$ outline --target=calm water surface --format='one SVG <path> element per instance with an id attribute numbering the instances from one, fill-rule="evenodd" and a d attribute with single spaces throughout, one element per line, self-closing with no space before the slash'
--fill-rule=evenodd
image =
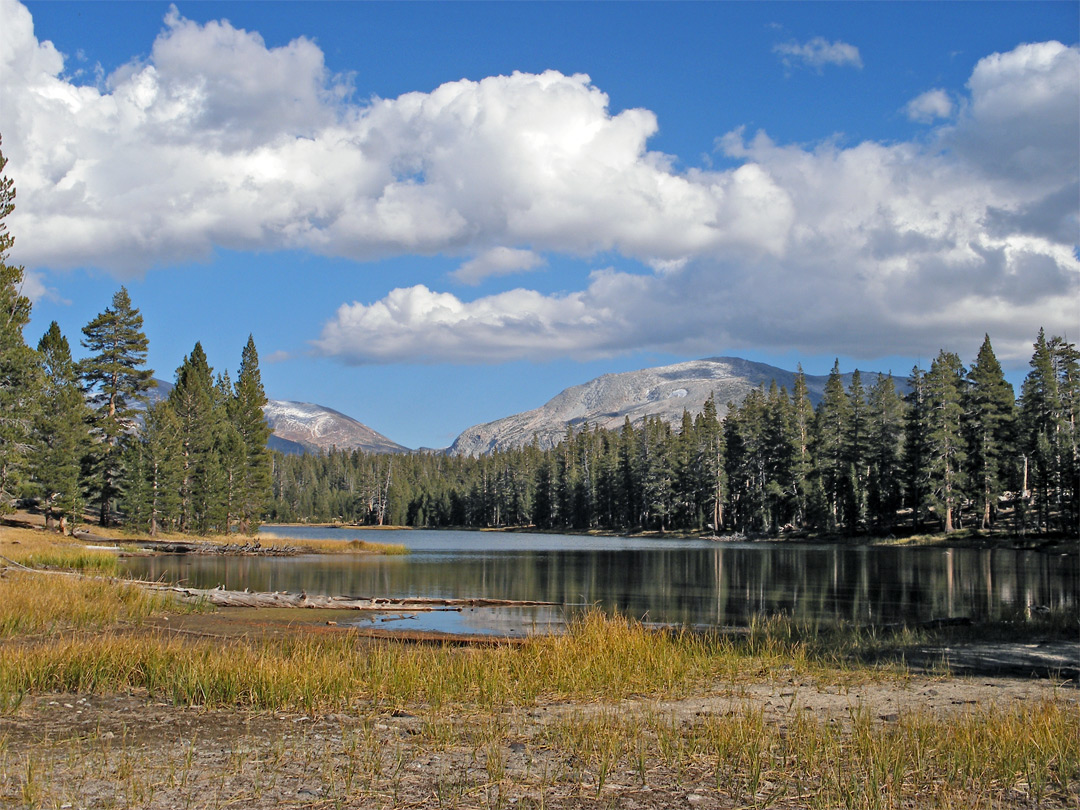
<path id="1" fill-rule="evenodd" d="M 521 533 L 409 530 L 389 531 L 267 526 L 263 529 L 278 536 L 401 543 L 412 551 L 408 556 L 327 555 L 284 558 L 177 556 L 125 559 L 128 572 L 149 579 L 181 580 L 193 587 L 291 591 L 367 597 L 482 597 L 553 602 L 566 608 L 488 608 L 427 614 L 397 613 L 359 617 L 355 623 L 452 632 L 525 633 L 556 629 L 573 610 L 592 605 L 652 622 L 702 626 L 743 625 L 756 615 L 785 614 L 803 619 L 841 619 L 865 624 L 958 617 L 993 619 L 1012 615 L 1030 605 L 1067 608 L 1080 602 L 1080 557 L 1076 554 L 974 549 L 807 546 L 714 543 L 709 541 L 607 538 Z"/>

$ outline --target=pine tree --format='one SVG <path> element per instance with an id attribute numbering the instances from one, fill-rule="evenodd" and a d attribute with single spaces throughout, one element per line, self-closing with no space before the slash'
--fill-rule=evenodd
<path id="1" fill-rule="evenodd" d="M 923 511 L 927 501 L 929 491 L 928 442 L 928 408 L 925 372 L 917 364 L 908 377 L 907 407 L 904 431 L 904 443 L 905 499 L 912 511 L 912 527 L 914 531 L 920 531 Z"/>
<path id="2" fill-rule="evenodd" d="M 271 455 L 267 445 L 271 432 L 263 411 L 267 401 L 261 380 L 258 355 L 253 337 L 250 335 L 244 348 L 233 398 L 229 405 L 229 420 L 236 430 L 242 444 L 244 457 L 243 478 L 236 511 L 239 531 L 244 534 L 256 532 L 264 510 L 270 497 L 271 483 L 270 477 Z"/>
<path id="3" fill-rule="evenodd" d="M 1080 353 L 1076 345 L 1056 336 L 1051 343 L 1056 360 L 1062 409 L 1063 446 L 1062 477 L 1063 493 L 1061 519 L 1062 529 L 1075 531 L 1080 523 Z"/>
<path id="4" fill-rule="evenodd" d="M 849 421 L 846 442 L 846 454 L 848 465 L 846 492 L 846 520 L 849 530 L 854 531 L 865 527 L 867 516 L 867 492 L 869 472 L 869 415 L 865 392 L 861 380 L 861 373 L 856 369 L 853 374 L 849 390 Z"/>
<path id="5" fill-rule="evenodd" d="M 835 530 L 844 519 L 843 508 L 849 471 L 848 447 L 851 415 L 851 407 L 836 360 L 825 385 L 823 398 L 817 409 L 815 421 L 815 440 L 814 444 L 815 472 L 825 499 L 824 507 L 830 530 Z"/>
<path id="6" fill-rule="evenodd" d="M 38 367 L 34 353 L 25 343 L 23 329 L 30 319 L 31 305 L 29 299 L 21 294 L 24 271 L 23 267 L 7 264 L 8 256 L 15 239 L 8 231 L 4 219 L 14 211 L 16 192 L 13 180 L 1 174 L 8 161 L 0 151 L 0 514 L 9 511 L 21 485 L 26 461 L 32 448 L 32 429 L 34 413 L 38 405 L 35 394 L 39 389 Z"/>
<path id="7" fill-rule="evenodd" d="M 47 526 L 58 520 L 61 532 L 66 533 L 69 521 L 73 529 L 81 515 L 83 502 L 82 483 L 82 461 L 90 446 L 89 426 L 91 414 L 78 383 L 77 367 L 72 359 L 68 341 L 61 333 L 58 325 L 54 320 L 39 342 L 37 350 L 42 366 L 41 408 L 36 412 L 35 431 L 37 448 L 34 458 L 33 475 L 42 494 Z"/>
<path id="8" fill-rule="evenodd" d="M 230 417 L 235 404 L 235 391 L 227 371 L 218 376 L 214 391 L 213 426 L 214 438 L 213 443 L 216 462 L 216 476 L 213 499 L 209 506 L 211 518 L 209 522 L 219 527 L 224 532 L 229 532 L 234 522 L 238 522 L 246 486 L 247 470 L 247 449 L 237 426 Z"/>
<path id="9" fill-rule="evenodd" d="M 143 319 L 138 309 L 132 307 L 127 290 L 122 287 L 113 297 L 112 304 L 83 327 L 83 345 L 91 354 L 79 364 L 83 385 L 95 410 L 94 435 L 96 441 L 93 475 L 91 486 L 95 502 L 99 505 L 101 526 L 109 526 L 112 521 L 115 501 L 122 493 L 122 473 L 121 466 L 124 446 L 134 434 L 137 426 L 138 404 L 147 404 L 147 392 L 152 386 L 152 370 L 144 368 L 148 349 L 148 340 L 143 330 Z"/>
<path id="10" fill-rule="evenodd" d="M 696 488 L 697 492 L 696 498 L 707 527 L 714 532 L 720 532 L 723 525 L 723 507 L 726 494 L 726 481 L 724 473 L 724 441 L 723 430 L 718 417 L 714 396 L 710 395 L 706 401 L 702 411 L 695 421 Z"/>
<path id="11" fill-rule="evenodd" d="M 169 402 L 165 400 L 157 403 L 147 409 L 139 440 L 130 447 L 127 455 L 126 478 L 129 483 L 125 499 L 134 525 L 147 531 L 151 537 L 156 536 L 160 530 L 175 527 L 178 523 L 182 481 L 180 426 L 175 413 Z"/>
<path id="12" fill-rule="evenodd" d="M 986 335 L 977 357 L 967 376 L 968 385 L 964 396 L 965 434 L 969 451 L 969 463 L 973 493 L 981 508 L 980 528 L 990 529 L 996 501 L 1004 487 L 1003 481 L 1013 429 L 1015 401 L 1013 388 L 1005 379 L 991 345 L 990 338 Z"/>
<path id="13" fill-rule="evenodd" d="M 805 527 L 809 520 L 808 508 L 813 462 L 811 451 L 814 425 L 814 413 L 801 364 L 799 363 L 792 394 L 792 427 L 795 444 L 795 453 L 792 469 L 792 478 L 796 500 L 796 526 Z"/>
<path id="14" fill-rule="evenodd" d="M 179 424 L 181 466 L 179 518 L 179 531 L 184 532 L 208 533 L 213 521 L 213 511 L 218 502 L 220 479 L 220 467 L 215 448 L 216 433 L 215 390 L 213 375 L 201 343 L 196 343 L 190 355 L 186 357 L 176 373 L 176 383 L 168 399 Z"/>
<path id="15" fill-rule="evenodd" d="M 781 527 L 793 522 L 798 509 L 798 493 L 795 481 L 795 472 L 799 445 L 794 408 L 785 388 L 778 388 L 774 380 L 770 386 L 766 404 L 765 451 L 765 486 L 768 505 L 769 528 L 774 533 L 778 533 Z"/>
<path id="16" fill-rule="evenodd" d="M 727 450 L 727 472 L 731 497 L 731 518 L 738 530 L 745 531 L 764 531 L 771 522 L 767 492 L 768 451 L 767 422 L 768 408 L 764 391 L 760 387 L 750 391 L 738 409 L 730 405 L 725 424 L 725 434 Z"/>
<path id="17" fill-rule="evenodd" d="M 642 526 L 649 528 L 655 528 L 662 532 L 669 528 L 673 512 L 673 495 L 674 473 L 671 438 L 672 434 L 670 426 L 658 417 L 647 417 L 639 435 L 640 443 L 641 502 L 643 515 Z"/>
<path id="18" fill-rule="evenodd" d="M 933 362 L 925 380 L 927 412 L 927 456 L 925 460 L 929 485 L 928 501 L 942 521 L 942 529 L 948 534 L 958 527 L 958 517 L 965 484 L 964 466 L 966 451 L 962 429 L 963 408 L 964 369 L 957 355 L 942 350 Z"/>
<path id="19" fill-rule="evenodd" d="M 618 440 L 618 461 L 619 497 L 618 502 L 621 513 L 621 524 L 625 529 L 641 525 L 641 500 L 639 443 L 636 432 L 626 415 Z"/>
<path id="20" fill-rule="evenodd" d="M 1080 396 L 1080 358 L 1074 345 L 1059 337 L 1046 338 L 1044 330 L 1040 329 L 1031 361 L 1031 370 L 1023 383 L 1020 401 L 1021 446 L 1030 467 L 1030 477 L 1035 497 L 1039 526 L 1045 529 L 1055 528 L 1074 529 L 1080 486 L 1077 482 L 1077 420 Z"/>
<path id="21" fill-rule="evenodd" d="M 896 390 L 891 375 L 879 374 L 877 380 L 870 390 L 868 400 L 868 446 L 869 472 L 867 484 L 867 504 L 869 518 L 877 528 L 891 527 L 896 522 L 896 515 L 902 504 L 902 445 L 904 422 L 904 402 Z"/>

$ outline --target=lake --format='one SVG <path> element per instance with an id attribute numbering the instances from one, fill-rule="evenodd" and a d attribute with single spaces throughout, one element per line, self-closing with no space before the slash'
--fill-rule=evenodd
<path id="1" fill-rule="evenodd" d="M 558 608 L 481 608 L 421 614 L 401 612 L 358 616 L 354 624 L 461 633 L 521 634 L 557 630 L 574 611 L 591 606 L 656 623 L 702 627 L 743 626 L 756 616 L 783 614 L 806 620 L 844 620 L 865 625 L 944 618 L 1000 619 L 1022 612 L 1027 606 L 1072 607 L 1080 601 L 1079 555 L 997 549 L 862 547 L 768 543 L 718 543 L 698 540 L 589 537 L 530 533 L 423 530 L 396 531 L 267 525 L 264 530 L 278 536 L 399 543 L 411 549 L 408 556 L 354 555 L 308 555 L 280 558 L 171 555 L 123 559 L 127 573 L 147 579 L 181 581 L 192 587 L 290 591 L 352 596 L 467 598 L 476 597 L 554 602 Z"/>

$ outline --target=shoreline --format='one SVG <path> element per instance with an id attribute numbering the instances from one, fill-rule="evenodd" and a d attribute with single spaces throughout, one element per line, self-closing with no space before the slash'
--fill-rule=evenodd
<path id="1" fill-rule="evenodd" d="M 1067 554 L 1080 554 L 1080 536 L 996 534 L 964 529 L 950 533 L 926 533 L 907 535 L 889 535 L 807 534 L 779 535 L 763 534 L 718 536 L 710 533 L 675 531 L 661 532 L 657 530 L 623 531 L 600 529 L 581 530 L 569 529 L 545 529 L 533 526 L 481 527 L 448 526 L 444 527 L 378 526 L 338 523 L 268 523 L 263 526 L 334 529 L 348 531 L 411 531 L 434 532 L 453 531 L 487 533 L 561 535 L 569 536 L 638 539 L 705 540 L 718 543 L 781 544 L 864 547 L 939 547 L 1058 551 Z"/>

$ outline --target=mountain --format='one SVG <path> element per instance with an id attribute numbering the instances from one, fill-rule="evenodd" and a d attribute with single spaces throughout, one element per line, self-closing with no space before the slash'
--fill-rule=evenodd
<path id="1" fill-rule="evenodd" d="M 358 421 L 335 410 L 315 404 L 289 401 L 269 400 L 263 411 L 272 432 L 268 445 L 270 449 L 289 454 L 298 454 L 328 450 L 332 447 L 348 450 L 359 449 L 369 453 L 397 453 L 410 451 Z M 174 387 L 171 383 L 154 378 L 154 386 L 147 392 L 150 405 L 166 399 Z"/>
<path id="2" fill-rule="evenodd" d="M 760 385 L 768 386 L 774 380 L 790 392 L 793 388 L 796 373 L 765 364 L 729 357 L 716 357 L 630 372 L 607 374 L 565 390 L 541 407 L 467 429 L 454 442 L 448 453 L 474 456 L 502 449 L 526 446 L 536 437 L 542 450 L 552 447 L 564 438 L 568 425 L 587 424 L 610 429 L 620 428 L 627 416 L 633 424 L 655 414 L 676 425 L 681 419 L 684 409 L 695 415 L 700 412 L 709 396 L 714 395 L 721 418 L 725 415 L 727 402 L 740 403 L 749 392 Z M 806 375 L 806 383 L 814 405 L 821 399 L 827 376 Z M 876 373 L 863 374 L 863 384 L 868 387 L 876 380 Z M 844 374 L 845 386 L 850 384 L 852 374 Z"/>
<path id="3" fill-rule="evenodd" d="M 337 411 L 317 404 L 289 401 L 270 400 L 263 409 L 273 434 L 270 441 L 270 447 L 288 453 L 327 450 L 333 447 L 348 450 L 359 449 L 369 453 L 390 453 L 409 452 L 408 448 L 396 443 L 356 420 Z"/>

